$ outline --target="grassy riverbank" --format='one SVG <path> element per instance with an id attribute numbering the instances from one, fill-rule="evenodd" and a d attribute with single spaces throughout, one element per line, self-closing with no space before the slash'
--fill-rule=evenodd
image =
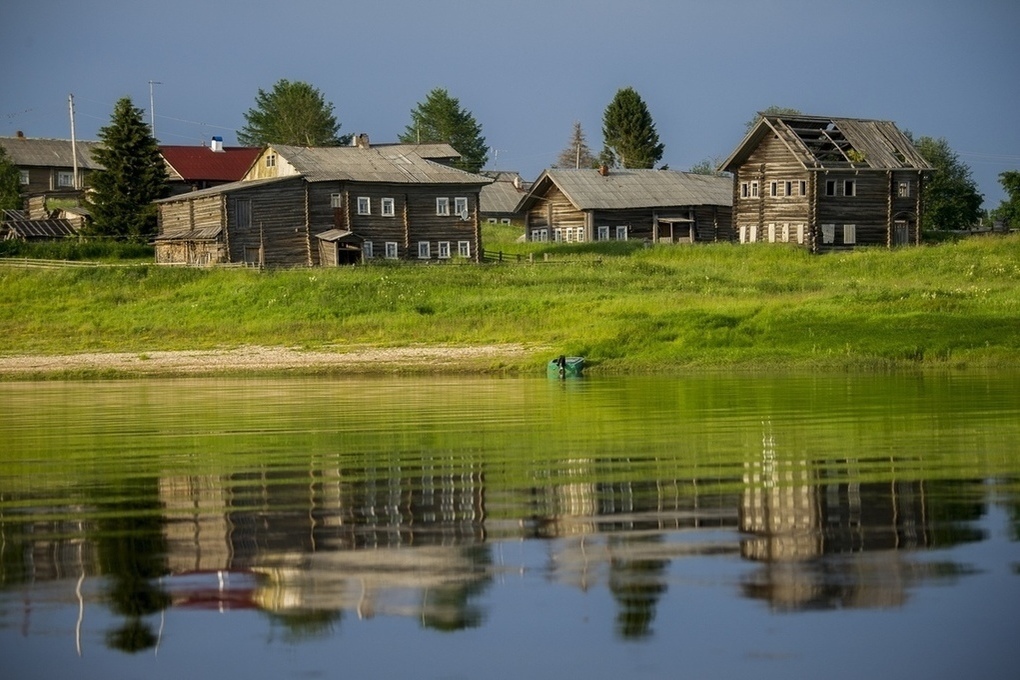
<path id="1" fill-rule="evenodd" d="M 535 253 L 535 263 L 416 265 L 383 264 L 352 268 L 257 271 L 242 269 L 189 269 L 146 266 L 27 271 L 0 265 L 0 369 L 5 355 L 123 352 L 223 348 L 251 345 L 333 350 L 355 347 L 524 345 L 534 352 L 493 361 L 492 369 L 539 371 L 550 354 L 586 355 L 596 371 L 639 371 L 731 366 L 750 368 L 785 367 L 876 368 L 921 365 L 1013 366 L 1020 360 L 1020 236 L 975 238 L 955 243 L 894 250 L 866 249 L 816 257 L 794 247 L 719 245 L 642 248 L 638 244 L 570 245 L 499 243 L 498 235 L 486 244 L 518 253 Z"/>

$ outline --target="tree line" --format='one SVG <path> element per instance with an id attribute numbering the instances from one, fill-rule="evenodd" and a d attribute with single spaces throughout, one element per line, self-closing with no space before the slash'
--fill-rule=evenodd
<path id="1" fill-rule="evenodd" d="M 143 112 L 124 97 L 115 104 L 110 123 L 99 130 L 95 157 L 105 170 L 91 173 L 85 201 L 93 220 L 88 228 L 92 234 L 142 241 L 156 234 L 157 211 L 153 201 L 168 196 L 168 177 L 150 126 L 144 122 Z M 305 82 L 281 79 L 269 90 L 258 89 L 254 106 L 244 113 L 245 124 L 237 133 L 237 142 L 244 146 L 261 147 L 273 144 L 301 146 L 337 146 L 350 144 L 350 135 L 343 135 L 332 105 L 318 89 Z M 984 219 L 1001 221 L 1007 228 L 1020 228 L 1020 171 L 1001 172 L 999 179 L 1008 197 L 989 214 L 981 210 L 982 200 L 968 166 L 959 159 L 945 139 L 923 136 L 913 142 L 934 169 L 921 197 L 926 204 L 921 227 L 926 230 L 967 228 Z M 602 114 L 603 148 L 596 155 L 589 146 L 581 124 L 575 120 L 567 146 L 559 153 L 554 168 L 591 168 L 603 165 L 620 168 L 654 168 L 665 152 L 646 103 L 632 87 L 619 89 Z M 479 172 L 489 160 L 481 125 L 445 88 L 434 88 L 410 113 L 410 121 L 398 140 L 403 143 L 448 143 L 461 155 L 455 166 L 469 172 Z M 22 208 L 20 174 L 0 146 L 0 208 Z M 708 158 L 692 166 L 691 172 L 714 175 L 718 163 Z M 761 113 L 780 115 L 799 115 L 796 109 L 770 106 Z M 758 114 L 746 123 L 748 131 L 758 122 Z"/>

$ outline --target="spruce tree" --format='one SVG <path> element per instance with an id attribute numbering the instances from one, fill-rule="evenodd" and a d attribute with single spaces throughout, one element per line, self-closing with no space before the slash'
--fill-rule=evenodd
<path id="1" fill-rule="evenodd" d="M 664 145 L 660 143 L 653 121 L 645 103 L 637 92 L 631 87 L 619 90 L 605 110 L 603 117 L 603 131 L 605 148 L 603 159 L 625 168 L 651 168 L 663 157 Z"/>
<path id="2" fill-rule="evenodd" d="M 580 122 L 575 120 L 573 127 L 570 143 L 559 155 L 555 167 L 560 168 L 590 168 L 595 166 L 597 161 L 587 144 L 585 135 Z"/>
<path id="3" fill-rule="evenodd" d="M 97 235 L 117 237 L 140 241 L 155 235 L 157 226 L 157 208 L 152 202 L 168 194 L 167 173 L 157 143 L 143 117 L 142 110 L 134 106 L 129 98 L 124 97 L 116 103 L 110 125 L 100 129 L 98 135 L 101 144 L 93 151 L 94 159 L 105 168 L 89 176 L 90 191 L 86 193 L 86 202 L 92 217 L 91 231 Z"/>
<path id="4" fill-rule="evenodd" d="M 451 97 L 445 89 L 435 88 L 411 111 L 411 122 L 399 138 L 402 143 L 449 143 L 462 157 L 453 165 L 469 172 L 479 172 L 488 160 L 485 138 L 481 135 L 481 128 L 470 112 L 461 107 L 458 99 Z"/>

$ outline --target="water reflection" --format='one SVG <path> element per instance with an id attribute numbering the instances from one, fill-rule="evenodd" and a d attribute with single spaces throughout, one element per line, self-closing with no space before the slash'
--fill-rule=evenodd
<path id="1" fill-rule="evenodd" d="M 903 607 L 917 585 L 966 578 L 974 568 L 952 559 L 952 548 L 988 538 L 978 523 L 992 501 L 1008 505 L 1014 541 L 1020 533 L 1020 501 L 1016 492 L 1015 422 L 998 449 L 985 441 L 985 455 L 973 457 L 971 429 L 957 434 L 946 420 L 933 439 L 924 413 L 907 414 L 922 423 L 912 428 L 861 406 L 861 420 L 836 425 L 776 410 L 764 422 L 752 408 L 679 421 L 659 390 L 649 402 L 642 391 L 587 394 L 585 385 L 557 396 L 542 384 L 529 386 L 529 397 L 482 416 L 468 432 L 455 408 L 442 420 L 430 411 L 401 427 L 353 432 L 335 423 L 308 418 L 322 394 L 274 403 L 285 416 L 260 428 L 242 423 L 231 432 L 218 420 L 194 426 L 188 438 L 165 421 L 153 453 L 124 458 L 115 437 L 90 431 L 79 462 L 37 478 L 24 475 L 36 462 L 0 467 L 0 583 L 4 590 L 47 581 L 72 583 L 83 608 L 82 580 L 98 576 L 104 585 L 101 602 L 117 617 L 105 640 L 110 647 L 131 653 L 157 646 L 164 610 L 258 611 L 289 641 L 331 636 L 350 620 L 403 616 L 430 630 L 455 631 L 484 626 L 491 615 L 492 593 L 503 579 L 537 569 L 532 563 L 508 561 L 505 547 L 525 543 L 545 551 L 540 573 L 548 583 L 585 593 L 602 588 L 614 601 L 613 628 L 621 641 L 652 638 L 661 603 L 678 584 L 676 565 L 689 558 L 723 558 L 743 564 L 735 584 L 740 596 L 778 611 Z M 535 438 L 553 403 L 566 412 L 557 433 Z M 66 432 L 28 457 L 42 461 L 67 443 Z M 612 436 L 595 415 L 611 405 L 619 432 Z M 242 398 L 254 422 L 270 413 Z M 706 402 L 713 403 L 719 385 L 705 385 Z M 385 406 L 362 403 L 366 414 Z M 921 559 L 938 549 L 939 559 Z"/>

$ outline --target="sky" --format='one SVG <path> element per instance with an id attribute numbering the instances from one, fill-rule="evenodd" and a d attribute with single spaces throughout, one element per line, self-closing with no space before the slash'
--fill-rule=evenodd
<path id="1" fill-rule="evenodd" d="M 1020 168 L 1020 5 L 1016 0 L 505 0 L 287 0 L 174 0 L 5 0 L 0 11 L 0 135 L 70 139 L 69 95 L 73 95 L 76 139 L 93 139 L 109 121 L 116 101 L 125 96 L 145 112 L 161 144 L 207 145 L 214 135 L 233 145 L 260 88 L 269 91 L 279 79 L 306 82 L 319 90 L 341 124 L 341 134 L 367 133 L 373 142 L 394 142 L 409 124 L 411 111 L 435 88 L 443 88 L 475 117 L 490 148 L 488 168 L 519 171 L 529 181 L 556 162 L 578 120 L 594 153 L 602 148 L 602 114 L 619 89 L 632 86 L 645 101 L 665 150 L 662 163 L 683 171 L 704 160 L 722 161 L 735 150 L 756 112 L 770 106 L 790 107 L 812 115 L 891 120 L 915 136 L 942 137 L 969 168 L 989 210 L 1005 198 L 997 175 Z"/>

